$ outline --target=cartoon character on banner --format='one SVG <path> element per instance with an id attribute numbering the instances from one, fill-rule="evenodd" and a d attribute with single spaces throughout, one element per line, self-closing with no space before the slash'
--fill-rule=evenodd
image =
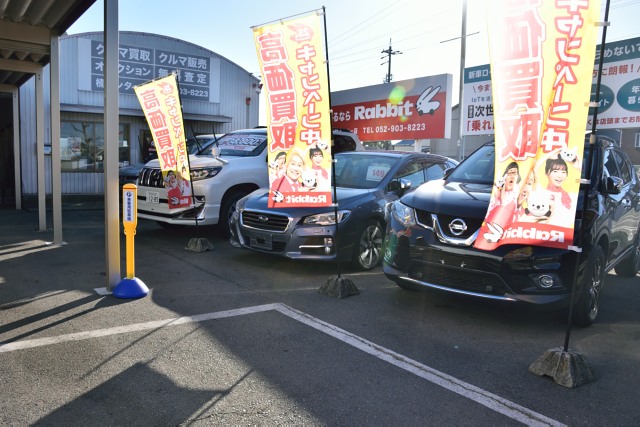
<path id="1" fill-rule="evenodd" d="M 512 223 L 516 210 L 518 198 L 520 191 L 519 183 L 521 182 L 521 177 L 519 171 L 519 165 L 515 161 L 509 163 L 506 167 L 502 176 L 498 177 L 495 182 L 494 196 L 491 201 L 485 221 L 487 228 L 490 230 L 482 236 L 490 243 L 495 243 L 500 240 L 505 229 Z"/>
<path id="2" fill-rule="evenodd" d="M 169 170 L 164 180 L 164 184 L 167 191 L 168 202 L 170 208 L 189 206 L 190 202 L 189 196 L 191 195 L 191 190 L 188 182 L 182 178 L 182 176 L 177 171 Z"/>
<path id="3" fill-rule="evenodd" d="M 294 147 L 295 148 L 290 149 L 287 155 L 285 166 L 284 174 L 272 181 L 270 188 L 271 192 L 277 191 L 281 193 L 294 192 L 300 191 L 301 186 L 300 181 L 301 176 L 304 169 L 305 163 L 304 157 L 299 149 Z"/>
<path id="4" fill-rule="evenodd" d="M 323 165 L 325 154 L 322 148 L 320 148 L 322 140 L 320 141 L 317 146 L 312 146 L 309 150 L 309 157 L 311 164 L 311 168 L 316 178 L 316 183 L 313 188 L 319 191 L 330 191 L 330 184 L 329 173 Z"/>
<path id="5" fill-rule="evenodd" d="M 276 154 L 274 159 L 269 163 L 269 172 L 270 180 L 275 180 L 273 179 L 279 178 L 283 175 L 285 170 L 286 152 L 281 151 Z"/>
<path id="6" fill-rule="evenodd" d="M 570 150 L 566 147 L 562 147 L 546 154 L 537 161 L 535 171 L 544 171 L 547 183 L 546 188 L 540 181 L 538 187 L 547 191 L 550 207 L 549 224 L 558 226 L 571 227 L 574 220 L 571 210 L 574 205 L 576 196 L 568 193 L 563 187 L 563 185 L 569 177 L 570 169 L 570 165 L 580 173 L 581 169 L 581 162 L 575 149 Z"/>

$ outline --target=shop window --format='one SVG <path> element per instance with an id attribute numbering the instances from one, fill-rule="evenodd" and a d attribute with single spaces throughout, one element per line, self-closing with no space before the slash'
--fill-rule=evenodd
<path id="1" fill-rule="evenodd" d="M 88 122 L 62 122 L 61 127 L 61 170 L 67 172 L 73 171 L 84 172 L 103 172 L 105 156 L 104 149 L 104 127 L 103 123 Z M 119 166 L 128 165 L 130 159 L 129 128 L 129 124 L 119 124 L 118 146 L 119 150 Z"/>
<path id="2" fill-rule="evenodd" d="M 146 163 L 151 160 L 157 158 L 156 148 L 152 136 L 151 131 L 147 129 L 140 130 L 139 140 L 141 155 L 143 163 Z"/>

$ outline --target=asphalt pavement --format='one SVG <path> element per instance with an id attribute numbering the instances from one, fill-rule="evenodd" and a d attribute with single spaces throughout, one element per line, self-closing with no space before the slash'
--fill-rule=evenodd
<path id="1" fill-rule="evenodd" d="M 38 231 L 38 208 L 31 203 L 22 210 L 0 209 L 0 425 L 400 425 L 604 425 L 639 425 L 638 411 L 629 411 L 637 385 L 637 358 L 639 348 L 637 304 L 612 291 L 608 301 L 619 309 L 607 312 L 601 325 L 575 332 L 574 339 L 597 366 L 598 381 L 571 391 L 528 373 L 525 366 L 552 344 L 562 345 L 562 326 L 547 317 L 537 322 L 518 310 L 488 310 L 485 305 L 437 296 L 405 292 L 384 278 L 379 270 L 360 274 L 343 265 L 343 275 L 355 279 L 362 295 L 337 300 L 317 292 L 325 279 L 336 275 L 335 265 L 283 260 L 235 248 L 217 235 L 213 227 L 165 229 L 152 222 L 140 221 L 135 242 L 135 276 L 149 287 L 149 295 L 125 300 L 96 292 L 106 286 L 104 208 L 101 199 L 63 199 L 63 245 L 52 245 L 53 230 Z M 213 249 L 200 253 L 184 250 L 191 238 L 209 238 Z M 121 233 L 121 273 L 126 276 L 125 236 Z M 619 282 L 617 289 L 635 289 L 632 284 Z M 51 212 L 47 211 L 47 224 L 52 225 Z"/>

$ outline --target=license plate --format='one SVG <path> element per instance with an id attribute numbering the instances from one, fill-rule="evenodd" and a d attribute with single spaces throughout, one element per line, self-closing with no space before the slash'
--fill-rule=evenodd
<path id="1" fill-rule="evenodd" d="M 158 204 L 159 202 L 159 192 L 155 192 L 149 191 L 146 194 L 146 201 L 149 203 Z"/>
<path id="2" fill-rule="evenodd" d="M 250 237 L 250 245 L 257 248 L 267 250 L 272 250 L 273 245 L 272 242 L 272 236 L 267 234 L 263 235 L 256 235 Z"/>

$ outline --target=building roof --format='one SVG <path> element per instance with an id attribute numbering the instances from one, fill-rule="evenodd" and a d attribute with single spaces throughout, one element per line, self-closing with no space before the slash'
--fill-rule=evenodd
<path id="1" fill-rule="evenodd" d="M 61 35 L 84 13 L 92 6 L 95 0 L 57 0 L 53 1 L 33 0 L 0 0 L 0 90 L 8 91 L 13 87 L 19 87 L 30 79 L 32 75 L 50 62 L 51 44 L 51 37 Z"/>

